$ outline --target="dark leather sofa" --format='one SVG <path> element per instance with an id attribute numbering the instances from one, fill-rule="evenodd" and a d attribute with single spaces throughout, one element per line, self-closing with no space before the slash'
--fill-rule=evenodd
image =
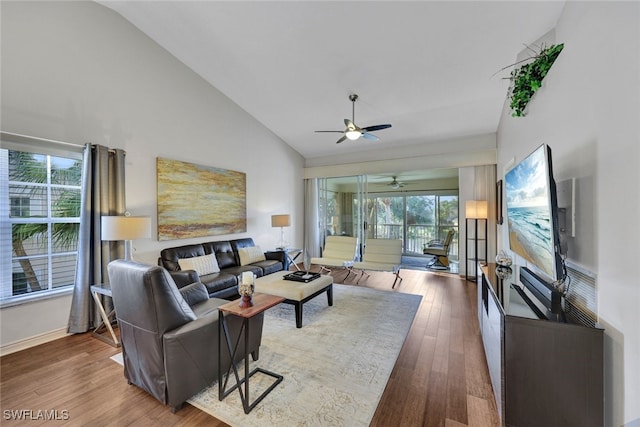
<path id="1" fill-rule="evenodd" d="M 179 288 L 195 282 L 204 283 L 211 298 L 235 299 L 239 297 L 237 289 L 238 281 L 237 277 L 245 271 L 252 271 L 258 278 L 284 269 L 286 254 L 283 252 L 265 252 L 266 260 L 240 266 L 239 248 L 254 247 L 255 243 L 252 238 L 242 238 L 240 239 L 219 241 L 195 244 L 163 249 L 160 254 L 159 265 L 168 270 Z M 179 259 L 208 255 L 214 253 L 221 272 L 200 276 L 195 270 L 180 270 Z"/>

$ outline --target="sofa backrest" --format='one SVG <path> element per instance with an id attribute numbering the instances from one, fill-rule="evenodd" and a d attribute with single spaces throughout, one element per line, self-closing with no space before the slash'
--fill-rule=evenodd
<path id="1" fill-rule="evenodd" d="M 243 238 L 239 239 L 231 240 L 230 242 L 233 249 L 237 254 L 238 250 L 239 249 L 248 247 L 252 247 L 256 246 L 252 238 Z"/>
<path id="2" fill-rule="evenodd" d="M 114 302 L 114 306 L 118 307 L 117 314 L 118 320 L 153 334 L 159 341 L 164 333 L 195 319 L 195 315 L 186 301 L 185 301 L 172 278 L 164 268 L 126 260 L 116 260 L 109 263 L 108 271 Z"/>
<path id="3" fill-rule="evenodd" d="M 397 265 L 401 264 L 402 252 L 402 240 L 398 239 L 382 239 L 370 238 L 366 240 L 363 258 L 364 262 L 384 263 Z"/>
<path id="4" fill-rule="evenodd" d="M 242 238 L 228 241 L 219 241 L 188 245 L 164 249 L 161 252 L 160 260 L 159 264 L 170 271 L 180 271 L 178 263 L 179 259 L 189 258 L 199 256 L 208 255 L 214 252 L 219 267 L 222 269 L 240 265 L 240 261 L 237 249 L 256 246 L 252 238 Z"/>
<path id="5" fill-rule="evenodd" d="M 180 259 L 206 255 L 205 250 L 202 244 L 194 244 L 192 245 L 188 245 L 163 249 L 160 255 L 160 265 L 170 271 L 179 271 L 180 269 L 178 262 Z"/>
<path id="6" fill-rule="evenodd" d="M 206 253 L 215 253 L 218 264 L 218 266 L 222 269 L 239 265 L 230 242 L 228 241 L 218 241 L 216 242 L 209 242 L 204 244 Z"/>
<path id="7" fill-rule="evenodd" d="M 326 239 L 322 257 L 347 261 L 353 261 L 356 257 L 359 238 L 347 236 L 327 236 Z"/>

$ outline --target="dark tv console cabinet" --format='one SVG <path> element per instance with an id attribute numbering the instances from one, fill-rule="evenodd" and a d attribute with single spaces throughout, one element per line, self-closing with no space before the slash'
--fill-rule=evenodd
<path id="1" fill-rule="evenodd" d="M 603 369 L 603 329 L 587 327 L 546 318 L 522 289 L 522 285 L 515 283 L 515 270 L 509 278 L 502 272 L 497 273 L 495 263 L 478 267 L 478 318 L 495 398 L 502 425 L 518 427 L 560 426 L 599 427 L 604 426 Z"/>

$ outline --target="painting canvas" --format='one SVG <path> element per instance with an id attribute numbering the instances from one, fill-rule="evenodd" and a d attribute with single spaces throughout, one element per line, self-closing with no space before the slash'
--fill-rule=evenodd
<path id="1" fill-rule="evenodd" d="M 157 158 L 157 190 L 158 240 L 161 241 L 246 232 L 246 173 L 161 158 Z"/>

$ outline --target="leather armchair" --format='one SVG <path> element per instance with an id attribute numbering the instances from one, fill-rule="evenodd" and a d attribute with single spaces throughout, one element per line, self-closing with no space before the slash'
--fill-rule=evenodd
<path id="1" fill-rule="evenodd" d="M 210 297 L 204 285 L 198 282 L 178 289 L 171 276 L 164 268 L 123 260 L 117 260 L 109 263 L 108 272 L 122 343 L 125 376 L 129 383 L 142 388 L 161 402 L 171 407 L 172 412 L 178 410 L 186 400 L 218 379 L 218 356 L 222 354 L 222 369 L 228 371 L 230 364 L 227 352 L 219 352 L 219 317 L 217 307 L 229 301 Z M 251 319 L 249 346 L 254 360 L 257 360 L 262 334 L 263 314 Z M 227 322 L 233 339 L 239 335 L 242 320 L 231 315 Z M 244 340 L 240 340 L 237 362 L 241 362 L 244 352 Z"/>

